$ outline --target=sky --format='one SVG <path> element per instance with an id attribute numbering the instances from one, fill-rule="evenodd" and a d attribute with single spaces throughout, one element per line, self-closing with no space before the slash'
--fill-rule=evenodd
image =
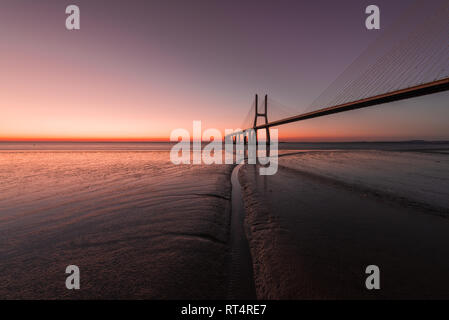
<path id="1" fill-rule="evenodd" d="M 167 140 L 172 130 L 182 127 L 192 132 L 192 121 L 201 119 L 203 128 L 236 128 L 240 126 L 250 107 L 255 93 L 266 94 L 299 112 L 305 108 L 401 14 L 411 0 L 374 0 L 381 10 L 381 30 L 367 30 L 365 26 L 365 8 L 374 1 L 356 0 L 325 1 L 273 0 L 193 0 L 189 1 L 107 0 L 1 0 L 0 8 L 0 140 Z M 408 140 L 412 139 L 449 140 L 449 93 L 433 95 L 306 121 L 278 127 L 280 139 L 289 141 Z M 81 30 L 69 31 L 65 28 L 65 7 L 71 4 L 79 5 L 81 13 Z"/>

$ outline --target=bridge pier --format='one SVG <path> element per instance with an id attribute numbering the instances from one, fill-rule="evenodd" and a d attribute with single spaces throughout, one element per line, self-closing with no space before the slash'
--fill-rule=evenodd
<path id="1" fill-rule="evenodd" d="M 259 113 L 258 108 L 258 94 L 256 94 L 255 97 L 255 113 L 253 129 L 254 129 L 256 136 L 256 145 L 258 144 L 258 140 L 257 133 L 258 132 L 257 125 L 257 118 L 262 116 L 265 120 L 265 124 L 268 124 L 268 112 L 267 114 L 268 107 L 267 94 L 265 95 L 264 104 L 264 111 L 263 113 Z M 269 127 L 265 127 L 266 133 L 266 144 L 269 146 L 271 142 L 270 135 Z"/>
<path id="2" fill-rule="evenodd" d="M 236 146 L 236 159 L 237 163 L 244 159 L 245 151 L 245 146 L 249 147 L 248 148 L 248 159 L 252 158 L 257 159 L 257 152 L 259 144 L 257 122 L 257 117 L 263 117 L 265 120 L 265 124 L 268 124 L 268 100 L 267 95 L 265 95 L 264 106 L 264 112 L 259 113 L 258 102 L 258 96 L 256 93 L 255 98 L 255 112 L 254 123 L 253 128 L 231 134 L 228 138 L 232 139 L 232 144 Z M 270 150 L 271 140 L 269 127 L 265 127 L 266 133 L 266 155 L 270 157 Z"/>

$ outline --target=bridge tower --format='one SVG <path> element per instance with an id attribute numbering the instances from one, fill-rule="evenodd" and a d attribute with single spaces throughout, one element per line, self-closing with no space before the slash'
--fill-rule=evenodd
<path id="1" fill-rule="evenodd" d="M 264 104 L 264 111 L 263 113 L 259 113 L 258 108 L 258 94 L 256 94 L 255 97 L 255 114 L 253 127 L 256 135 L 256 144 L 257 142 L 257 128 L 256 130 L 257 124 L 257 118 L 262 116 L 265 120 L 265 124 L 268 124 L 268 116 L 267 112 L 268 106 L 267 95 L 265 95 Z M 266 137 L 268 146 L 270 143 L 270 132 L 268 126 L 266 129 L 265 127 L 266 133 Z"/>

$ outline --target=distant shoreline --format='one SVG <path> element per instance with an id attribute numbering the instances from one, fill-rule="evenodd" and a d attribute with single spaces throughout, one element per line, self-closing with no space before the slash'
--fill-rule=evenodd
<path id="1" fill-rule="evenodd" d="M 126 142 L 122 141 L 116 142 L 108 141 L 90 142 L 74 141 L 65 142 L 53 141 L 24 141 L 10 142 L 0 141 L 0 152 L 7 152 L 58 151 L 110 151 L 114 152 L 123 151 L 169 151 L 178 142 Z M 435 152 L 441 152 L 447 154 L 449 151 L 449 141 L 437 141 L 412 140 L 408 141 L 390 141 L 368 142 L 364 141 L 360 142 L 281 142 L 278 146 L 279 151 L 286 150 L 300 150 L 304 151 L 321 150 L 373 150 L 396 151 Z M 208 146 L 208 142 L 203 142 L 202 147 Z"/>

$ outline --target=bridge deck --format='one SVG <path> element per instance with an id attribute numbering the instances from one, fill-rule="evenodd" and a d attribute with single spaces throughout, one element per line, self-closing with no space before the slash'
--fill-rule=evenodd
<path id="1" fill-rule="evenodd" d="M 444 79 L 420 85 L 387 93 L 356 101 L 330 107 L 321 109 L 298 115 L 256 126 L 254 129 L 262 129 L 281 125 L 289 123 L 323 116 L 342 112 L 371 106 L 391 102 L 425 95 L 449 90 L 449 78 Z"/>

